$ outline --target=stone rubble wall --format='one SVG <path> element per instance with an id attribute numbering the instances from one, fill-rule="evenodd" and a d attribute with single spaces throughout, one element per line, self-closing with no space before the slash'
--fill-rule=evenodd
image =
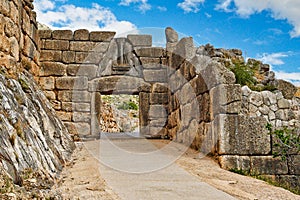
<path id="1" fill-rule="evenodd" d="M 48 100 L 35 82 L 38 78 L 39 74 L 39 63 L 40 53 L 37 29 L 36 15 L 33 11 L 32 1 L 26 0 L 2 0 L 0 3 L 0 103 L 0 144 L 0 166 L 7 172 L 14 182 L 21 185 L 21 181 L 20 176 L 24 170 L 33 170 L 36 172 L 40 172 L 51 181 L 52 181 L 69 159 L 72 152 L 75 147 L 71 139 L 67 130 L 56 116 Z"/>

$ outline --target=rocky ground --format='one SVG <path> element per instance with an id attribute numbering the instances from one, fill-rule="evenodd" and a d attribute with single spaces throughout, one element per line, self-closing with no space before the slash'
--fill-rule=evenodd
<path id="1" fill-rule="evenodd" d="M 266 182 L 249 177 L 237 174 L 221 169 L 213 159 L 205 157 L 201 159 L 196 151 L 189 149 L 184 155 L 177 160 L 177 164 L 190 173 L 198 178 L 202 181 L 239 199 L 243 200 L 247 199 L 252 200 L 283 200 L 295 200 L 300 199 L 300 196 L 294 194 L 281 188 L 270 185 Z M 99 170 L 99 162 L 87 151 L 82 143 L 77 143 L 77 148 L 74 154 L 72 163 L 64 169 L 61 175 L 61 179 L 58 184 L 53 187 L 53 191 L 62 194 L 63 199 L 102 199 L 104 200 L 119 199 L 112 189 L 108 187 Z M 170 141 L 164 140 L 151 140 L 155 145 L 161 147 L 167 144 Z"/>
<path id="2" fill-rule="evenodd" d="M 100 122 L 101 131 L 104 132 L 114 133 L 119 132 L 131 132 L 135 130 L 139 125 L 139 104 L 138 95 L 102 95 L 102 108 L 101 106 L 102 112 Z"/>

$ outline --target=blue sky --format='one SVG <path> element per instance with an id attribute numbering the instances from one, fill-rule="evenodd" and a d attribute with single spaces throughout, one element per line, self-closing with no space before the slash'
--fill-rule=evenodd
<path id="1" fill-rule="evenodd" d="M 259 59 L 272 66 L 272 70 L 276 72 L 278 78 L 288 80 L 300 86 L 300 0 L 173 0 L 171 1 L 161 0 L 47 0 L 35 0 L 34 5 L 40 22 L 47 25 L 53 29 L 70 29 L 75 30 L 81 28 L 85 28 L 91 30 L 112 30 L 121 35 L 125 32 L 154 34 L 156 44 L 161 45 L 165 43 L 164 38 L 164 31 L 165 27 L 171 26 L 183 36 L 192 36 L 196 44 L 200 45 L 209 43 L 218 48 L 238 48 L 242 50 L 245 58 L 249 57 Z"/>

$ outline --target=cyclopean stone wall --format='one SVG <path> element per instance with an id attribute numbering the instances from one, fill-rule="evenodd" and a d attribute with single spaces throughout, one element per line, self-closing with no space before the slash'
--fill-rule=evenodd
<path id="1" fill-rule="evenodd" d="M 209 45 L 195 47 L 192 38 L 183 38 L 179 40 L 176 32 L 170 28 L 166 28 L 167 49 L 159 47 L 152 47 L 151 36 L 145 35 L 130 35 L 125 38 L 114 38 L 114 32 L 90 32 L 86 30 L 68 31 L 40 31 L 41 43 L 41 69 L 39 82 L 60 117 L 73 135 L 99 135 L 98 124 L 101 108 L 101 94 L 117 94 L 121 93 L 140 94 L 140 122 L 141 132 L 145 135 L 168 137 L 174 140 L 190 145 L 206 154 L 218 155 L 220 164 L 223 168 L 249 170 L 258 174 L 281 175 L 285 180 L 298 174 L 297 170 L 291 169 L 291 164 L 272 157 L 274 143 L 266 128 L 266 123 L 271 123 L 277 128 L 287 125 L 299 127 L 299 101 L 295 99 L 284 99 L 293 97 L 292 92 L 283 91 L 285 98 L 279 91 L 275 93 L 264 91 L 259 93 L 235 83 L 235 76 L 227 67 L 236 61 L 244 62 L 241 51 L 236 49 L 227 50 L 221 49 L 216 49 Z M 268 65 L 261 64 L 260 68 L 261 74 L 270 74 Z M 275 77 L 268 77 L 273 82 Z M 297 161 L 299 155 L 294 155 Z"/>
<path id="2" fill-rule="evenodd" d="M 33 78 L 38 79 L 39 71 L 39 43 L 36 18 L 33 8 L 32 1 L 24 0 L 2 0 L 0 3 L 0 105 L 0 168 L 8 174 L 9 179 L 0 182 L 7 184 L 0 187 L 5 190 L 9 185 L 10 180 L 21 186 L 26 181 L 22 173 L 33 171 L 40 175 L 42 180 L 36 181 L 38 186 L 45 184 L 46 178 L 50 186 L 56 176 L 69 159 L 75 146 L 72 141 L 67 130 L 62 123 L 56 116 L 52 107 L 47 99 Z M 1 196 L 5 199 L 9 197 Z"/>
<path id="3" fill-rule="evenodd" d="M 230 170 L 238 170 L 256 175 L 266 175 L 274 181 L 288 183 L 290 188 L 299 189 L 299 184 L 300 155 L 291 151 L 292 159 L 284 161 L 279 158 L 273 158 L 273 154 L 276 150 L 275 142 L 265 126 L 269 123 L 276 129 L 284 127 L 295 128 L 300 128 L 300 100 L 294 96 L 295 91 L 293 87 L 281 80 L 275 80 L 270 74 L 268 65 L 261 64 L 260 69 L 262 75 L 267 75 L 270 81 L 275 81 L 279 90 L 273 92 L 267 91 L 258 92 L 250 90 L 247 86 L 242 87 L 235 83 L 235 76 L 225 66 L 230 66 L 233 62 L 240 61 L 244 62 L 241 51 L 234 49 L 230 50 L 216 49 L 209 45 L 194 48 L 192 38 L 184 38 L 183 40 L 167 42 L 167 50 L 169 57 L 169 67 L 176 69 L 169 74 L 169 84 L 171 88 L 169 99 L 169 108 L 168 127 L 169 137 L 177 141 L 188 144 L 206 154 L 212 154 L 218 156 L 221 167 Z M 177 34 L 168 29 L 167 34 Z"/>
<path id="4" fill-rule="evenodd" d="M 101 107 L 101 94 L 138 94 L 140 97 L 140 122 L 141 132 L 145 135 L 166 134 L 165 126 L 167 113 L 166 107 L 168 100 L 167 90 L 164 85 L 167 81 L 166 56 L 166 52 L 163 48 L 157 47 L 152 47 L 152 37 L 149 35 L 130 35 L 125 38 L 114 38 L 115 32 L 90 32 L 86 30 L 78 30 L 74 32 L 67 30 L 41 30 L 39 33 L 41 40 L 41 68 L 39 82 L 60 118 L 68 128 L 70 132 L 73 136 L 79 135 L 83 136 L 94 135 L 99 135 L 99 118 Z"/>

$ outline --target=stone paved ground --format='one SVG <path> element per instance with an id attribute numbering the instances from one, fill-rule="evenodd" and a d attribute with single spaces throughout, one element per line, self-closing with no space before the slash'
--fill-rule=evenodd
<path id="1" fill-rule="evenodd" d="M 299 200 L 300 196 L 292 194 L 292 193 L 281 188 L 272 186 L 262 181 L 243 176 L 220 169 L 218 165 L 210 158 L 200 158 L 198 153 L 189 149 L 185 154 L 176 161 L 176 166 L 190 173 L 196 181 L 207 183 L 211 186 L 232 196 L 237 199 L 266 200 L 274 200 L 278 199 L 293 200 Z M 63 194 L 64 199 L 101 199 L 106 200 L 117 199 L 121 199 L 116 193 L 123 195 L 124 191 L 126 192 L 126 187 L 130 189 L 130 183 L 135 184 L 134 181 L 128 181 L 129 184 L 123 188 L 115 188 L 113 191 L 108 185 L 112 186 L 113 189 L 118 182 L 113 183 L 109 180 L 105 181 L 103 177 L 107 177 L 107 172 L 89 152 L 82 143 L 77 143 L 78 147 L 73 156 L 73 164 L 64 169 L 63 173 L 61 175 L 61 183 L 55 186 L 55 189 Z M 157 140 L 153 140 L 152 142 L 156 147 L 161 147 L 167 144 L 167 141 Z M 159 195 L 159 188 L 153 188 L 153 195 Z M 151 188 L 145 188 L 145 191 L 151 193 Z M 182 199 L 193 199 L 187 196 Z M 155 199 L 148 195 L 148 199 Z M 125 177 L 118 177 L 118 180 L 120 180 Z M 157 183 L 162 182 L 157 178 Z M 162 194 L 167 191 L 161 190 Z M 173 168 L 165 168 L 169 170 Z M 161 180 L 165 179 L 161 176 Z"/>

